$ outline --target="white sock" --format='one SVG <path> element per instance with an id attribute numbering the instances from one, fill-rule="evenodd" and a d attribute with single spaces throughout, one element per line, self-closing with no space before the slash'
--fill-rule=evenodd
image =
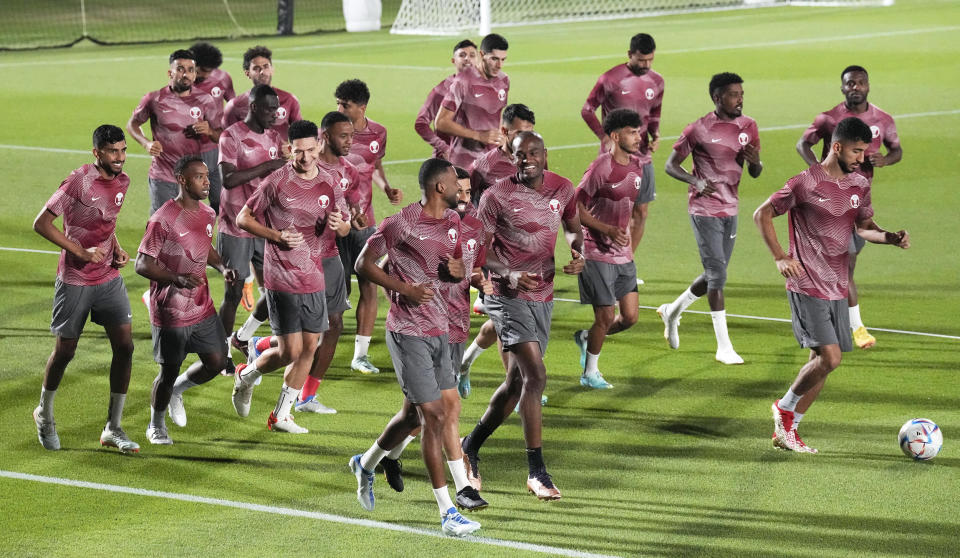
<path id="1" fill-rule="evenodd" d="M 693 294 L 688 287 L 679 297 L 668 306 L 668 313 L 672 316 L 678 316 L 700 297 Z"/>
<path id="2" fill-rule="evenodd" d="M 360 464 L 363 469 L 367 471 L 373 471 L 374 469 L 388 452 L 379 446 L 377 442 L 374 443 L 361 457 Z"/>
<path id="3" fill-rule="evenodd" d="M 448 511 L 449 510 L 454 507 L 450 498 L 447 485 L 442 487 L 432 489 L 440 511 L 441 516 L 445 516 Z"/>
<path id="4" fill-rule="evenodd" d="M 397 460 L 400 456 L 404 450 L 415 438 L 415 436 L 407 436 L 404 441 L 400 443 L 387 454 L 390 459 Z"/>
<path id="5" fill-rule="evenodd" d="M 107 425 L 110 429 L 117 429 L 121 428 L 122 414 L 126 396 L 126 394 L 116 393 L 111 392 L 108 418 Z"/>
<path id="6" fill-rule="evenodd" d="M 254 277 L 252 273 L 250 274 L 248 274 L 244 281 L 244 285 L 252 283 L 254 281 Z"/>
<path id="7" fill-rule="evenodd" d="M 593 354 L 587 351 L 586 356 L 585 368 L 583 373 L 584 375 L 598 373 L 598 364 L 599 354 Z"/>
<path id="8" fill-rule="evenodd" d="M 172 396 L 180 395 L 188 389 L 200 385 L 188 379 L 187 372 L 185 372 L 177 377 L 173 386 L 172 391 Z"/>
<path id="9" fill-rule="evenodd" d="M 861 327 L 865 327 L 860 314 L 859 304 L 857 305 L 848 307 L 849 313 L 849 318 L 851 330 L 855 330 Z"/>
<path id="10" fill-rule="evenodd" d="M 712 311 L 710 312 L 713 323 L 717 344 L 718 351 L 734 351 L 729 336 L 727 326 L 725 309 L 719 311 Z"/>
<path id="11" fill-rule="evenodd" d="M 291 407 L 296 400 L 300 392 L 300 390 L 291 387 L 284 383 L 281 390 L 274 412 L 274 415 L 278 421 L 284 420 L 289 415 Z"/>
<path id="12" fill-rule="evenodd" d="M 151 411 L 150 426 L 162 429 L 165 425 L 164 421 L 164 417 L 165 411 L 159 411 L 152 406 L 151 407 Z"/>
<path id="13" fill-rule="evenodd" d="M 463 354 L 462 367 L 470 368 L 475 360 L 487 349 L 478 346 L 475 339 Z"/>
<path id="14" fill-rule="evenodd" d="M 53 406 L 56 390 L 48 390 L 42 386 L 41 392 L 41 396 L 39 405 L 40 409 L 38 415 L 48 421 L 52 421 L 54 417 L 53 412 L 54 406 Z"/>
<path id="15" fill-rule="evenodd" d="M 363 357 L 367 357 L 371 338 L 370 336 L 364 336 L 357 334 L 355 337 L 355 349 L 353 359 L 356 360 Z"/>
<path id="16" fill-rule="evenodd" d="M 262 374 L 257 368 L 256 359 L 248 365 L 240 374 L 240 378 L 244 383 L 256 385 Z"/>
<path id="17" fill-rule="evenodd" d="M 245 342 L 251 338 L 263 322 L 256 319 L 252 313 L 237 332 L 237 337 L 238 341 Z"/>
<path id="18" fill-rule="evenodd" d="M 801 413 L 794 411 L 793 428 L 793 430 L 796 430 L 797 426 L 803 417 L 805 413 Z"/>
<path id="19" fill-rule="evenodd" d="M 458 492 L 470 484 L 468 483 L 464 462 L 461 458 L 456 460 L 447 461 L 448 469 L 449 467 L 454 480 L 457 493 Z"/>
<path id="20" fill-rule="evenodd" d="M 793 392 L 792 389 L 788 389 L 785 395 L 779 400 L 778 406 L 781 410 L 793 412 L 801 399 L 803 395 L 798 395 Z"/>

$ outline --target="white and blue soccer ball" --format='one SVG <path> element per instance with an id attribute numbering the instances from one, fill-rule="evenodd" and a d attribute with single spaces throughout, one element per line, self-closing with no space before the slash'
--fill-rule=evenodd
<path id="1" fill-rule="evenodd" d="M 916 460 L 930 460 L 937 456 L 943 445 L 943 435 L 937 424 L 927 418 L 916 418 L 908 421 L 901 427 L 898 438 L 900 446 L 904 454 Z"/>

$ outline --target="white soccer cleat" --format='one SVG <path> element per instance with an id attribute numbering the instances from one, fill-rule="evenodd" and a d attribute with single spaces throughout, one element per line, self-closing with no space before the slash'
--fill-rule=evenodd
<path id="1" fill-rule="evenodd" d="M 180 427 L 185 427 L 187 423 L 187 419 L 183 402 L 182 394 L 173 395 L 170 400 L 168 406 L 168 413 L 173 423 Z"/>
<path id="2" fill-rule="evenodd" d="M 311 412 L 319 414 L 336 414 L 337 410 L 326 406 L 316 399 L 316 396 L 310 396 L 305 400 L 296 402 L 294 406 L 295 411 L 300 412 Z"/>
<path id="3" fill-rule="evenodd" d="M 480 523 L 466 518 L 462 515 L 453 506 L 442 515 L 441 526 L 442 533 L 452 536 L 460 537 L 468 535 L 480 529 Z"/>
<path id="4" fill-rule="evenodd" d="M 716 360 L 724 364 L 733 365 L 743 364 L 744 362 L 743 358 L 738 355 L 731 347 L 730 349 L 718 350 L 715 356 Z"/>
<path id="5" fill-rule="evenodd" d="M 146 429 L 146 437 L 151 444 L 158 445 L 172 445 L 173 441 L 169 436 L 166 427 L 156 427 L 152 425 Z"/>
<path id="6" fill-rule="evenodd" d="M 267 429 L 272 431 L 289 433 L 294 434 L 305 434 L 309 432 L 309 430 L 298 425 L 297 425 L 289 415 L 282 420 L 278 420 L 272 411 L 268 418 L 267 425 Z"/>
<path id="7" fill-rule="evenodd" d="M 678 349 L 679 345 L 678 323 L 682 316 L 678 316 L 674 318 L 670 316 L 668 304 L 664 304 L 657 308 L 658 315 L 660 316 L 665 326 L 664 333 L 664 337 L 668 342 L 671 349 Z"/>
<path id="8" fill-rule="evenodd" d="M 254 385 L 249 384 L 242 379 L 242 372 L 247 366 L 242 364 L 237 366 L 236 372 L 234 378 L 235 383 L 232 395 L 232 400 L 235 410 L 240 417 L 248 417 L 251 404 Z"/>
<path id="9" fill-rule="evenodd" d="M 40 416 L 40 406 L 33 411 L 33 416 L 37 430 L 39 442 L 45 449 L 54 451 L 60 449 L 60 441 L 56 429 L 54 420 L 46 420 Z"/>
<path id="10" fill-rule="evenodd" d="M 363 457 L 359 454 L 352 457 L 349 462 L 350 469 L 356 476 L 358 486 L 357 493 L 357 498 L 362 507 L 368 511 L 373 511 L 375 504 L 375 498 L 373 490 L 374 478 L 374 473 L 364 470 L 360 464 L 360 458 Z"/>
<path id="11" fill-rule="evenodd" d="M 132 441 L 121 428 L 110 429 L 109 427 L 105 427 L 100 437 L 100 442 L 102 446 L 117 448 L 121 453 L 138 453 L 140 448 L 138 444 Z"/>
<path id="12" fill-rule="evenodd" d="M 381 372 L 377 367 L 373 365 L 368 356 L 364 356 L 353 359 L 351 363 L 351 369 L 364 374 L 378 374 Z"/>

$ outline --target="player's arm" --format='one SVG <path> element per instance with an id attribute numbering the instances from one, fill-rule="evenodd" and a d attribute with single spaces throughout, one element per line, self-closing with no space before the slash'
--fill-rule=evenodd
<path id="1" fill-rule="evenodd" d="M 431 126 L 434 122 L 436 115 L 432 108 L 434 97 L 432 90 L 417 115 L 414 125 L 415 130 L 419 136 L 439 153 L 446 154 L 449 147 L 435 132 Z"/>
<path id="2" fill-rule="evenodd" d="M 773 256 L 780 274 L 786 277 L 799 278 L 804 272 L 801 263 L 789 257 L 783 250 L 778 240 L 775 228 L 773 224 L 773 219 L 777 214 L 769 198 L 753 214 L 754 221 L 760 231 L 764 241 Z"/>
<path id="3" fill-rule="evenodd" d="M 669 156 L 665 166 L 665 172 L 670 176 L 680 181 L 688 184 L 692 186 L 698 191 L 700 195 L 710 195 L 716 191 L 716 187 L 708 181 L 704 179 L 696 177 L 688 172 L 681 166 L 686 157 L 681 155 L 675 148 Z"/>
<path id="4" fill-rule="evenodd" d="M 811 147 L 816 143 L 811 143 L 804 138 L 806 137 L 801 137 L 796 144 L 796 150 L 806 164 L 810 166 L 816 165 L 819 162 Z"/>
<path id="5" fill-rule="evenodd" d="M 663 90 L 656 100 L 656 104 L 652 106 L 647 119 L 647 132 L 650 137 L 649 149 L 651 153 L 658 150 L 660 142 L 660 124 L 662 108 Z"/>
<path id="6" fill-rule="evenodd" d="M 377 158 L 374 164 L 374 167 L 372 175 L 372 180 L 384 193 L 388 198 L 392 205 L 397 205 L 401 203 L 403 196 L 403 192 L 399 189 L 390 187 L 389 182 L 387 181 L 383 167 L 381 158 Z"/>
<path id="7" fill-rule="evenodd" d="M 223 130 L 222 128 L 214 127 L 219 125 L 219 123 L 213 124 L 205 120 L 194 123 L 194 124 L 189 127 L 196 135 L 204 135 L 208 137 L 210 141 L 217 143 Z"/>
<path id="8" fill-rule="evenodd" d="M 221 257 L 216 249 L 212 245 L 208 252 L 207 265 L 217 270 L 223 277 L 228 284 L 233 284 L 237 279 L 237 273 L 235 269 L 227 268 L 223 265 Z"/>
<path id="9" fill-rule="evenodd" d="M 581 117 L 593 133 L 602 141 L 606 140 L 606 135 L 603 131 L 602 125 L 596 114 L 597 109 L 601 103 L 601 97 L 603 93 L 603 86 L 601 80 L 598 80 L 588 96 L 581 110 Z"/>
<path id="10" fill-rule="evenodd" d="M 437 132 L 473 140 L 489 145 L 503 145 L 504 139 L 499 129 L 489 130 L 472 130 L 461 125 L 454 121 L 454 112 L 446 108 L 441 107 L 436 117 L 434 125 Z"/>
<path id="11" fill-rule="evenodd" d="M 303 238 L 301 233 L 293 229 L 278 231 L 260 223 L 254 216 L 249 206 L 244 205 L 236 219 L 237 225 L 247 232 L 288 249 L 295 248 L 303 243 Z"/>
<path id="12" fill-rule="evenodd" d="M 901 230 L 895 233 L 882 229 L 871 217 L 857 222 L 857 234 L 869 242 L 877 244 L 890 244 L 905 249 L 910 247 L 909 234 L 906 230 Z"/>
<path id="13" fill-rule="evenodd" d="M 66 251 L 76 258 L 86 262 L 100 263 L 106 256 L 103 250 L 98 246 L 89 248 L 85 248 L 75 241 L 67 237 L 59 228 L 54 225 L 54 220 L 58 217 L 45 206 L 36 218 L 33 224 L 33 229 L 41 236 L 62 249 Z"/>
<path id="14" fill-rule="evenodd" d="M 593 217 L 586 207 L 582 202 L 577 201 L 578 213 L 581 224 L 598 234 L 607 236 L 614 242 L 622 246 L 626 246 L 630 242 L 630 238 L 625 230 L 615 226 L 604 223 Z"/>
<path id="15" fill-rule="evenodd" d="M 470 286 L 486 295 L 489 295 L 493 294 L 493 287 L 492 283 L 484 273 L 482 267 L 475 267 L 472 271 L 470 278 Z"/>
<path id="16" fill-rule="evenodd" d="M 632 211 L 630 229 L 630 240 L 632 250 L 636 250 L 645 232 L 645 225 L 648 215 L 648 203 L 634 204 Z"/>
<path id="17" fill-rule="evenodd" d="M 115 232 L 112 238 L 113 244 L 112 260 L 111 264 L 113 268 L 119 269 L 123 268 L 129 261 L 129 254 L 122 248 Z"/>
<path id="18" fill-rule="evenodd" d="M 219 165 L 223 180 L 223 187 L 227 189 L 231 189 L 248 183 L 254 179 L 265 177 L 281 167 L 287 162 L 283 159 L 270 159 L 250 168 L 244 169 L 239 169 L 231 163 L 224 161 L 220 162 Z"/>
<path id="19" fill-rule="evenodd" d="M 158 141 L 154 141 L 147 138 L 142 130 L 142 124 L 146 121 L 138 121 L 136 111 L 128 121 L 126 125 L 126 132 L 146 150 L 149 155 L 156 156 L 163 152 L 163 145 Z"/>
<path id="20" fill-rule="evenodd" d="M 142 252 L 139 252 L 135 264 L 135 271 L 140 275 L 150 280 L 163 285 L 169 284 L 173 284 L 180 288 L 193 288 L 202 284 L 203 280 L 200 277 L 186 274 L 176 274 L 157 263 L 155 258 Z"/>
<path id="21" fill-rule="evenodd" d="M 888 147 L 886 155 L 882 155 L 879 151 L 870 155 L 869 159 L 872 166 L 877 168 L 898 163 L 902 158 L 903 151 L 899 144 L 892 148 Z"/>
<path id="22" fill-rule="evenodd" d="M 751 132 L 756 140 L 745 145 L 742 152 L 747 165 L 748 172 L 752 178 L 758 178 L 763 170 L 763 165 L 760 159 L 760 146 L 757 127 L 752 126 Z"/>
<path id="23" fill-rule="evenodd" d="M 563 266 L 563 272 L 567 274 L 579 274 L 584 269 L 585 261 L 582 255 L 583 251 L 583 235 L 581 223 L 579 216 L 576 212 L 573 216 L 563 220 L 564 234 L 567 243 L 571 250 L 571 261 Z"/>
<path id="24" fill-rule="evenodd" d="M 397 292 L 412 302 L 417 305 L 428 302 L 434 297 L 434 293 L 425 285 L 414 284 L 405 282 L 391 276 L 376 264 L 378 255 L 370 250 L 370 245 L 366 244 L 357 258 L 355 270 L 359 276 L 390 291 Z"/>

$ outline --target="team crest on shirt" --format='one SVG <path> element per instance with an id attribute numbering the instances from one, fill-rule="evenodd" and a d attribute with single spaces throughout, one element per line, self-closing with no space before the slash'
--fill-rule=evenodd
<path id="1" fill-rule="evenodd" d="M 272 146 L 268 148 L 268 154 L 271 159 L 276 159 L 278 155 L 278 150 L 276 146 Z"/>
<path id="2" fill-rule="evenodd" d="M 346 191 L 348 189 L 349 185 L 349 181 L 346 177 L 342 177 L 339 182 L 340 188 L 342 191 Z"/>
<path id="3" fill-rule="evenodd" d="M 120 192 L 118 192 L 115 197 L 115 203 L 118 207 L 121 206 L 124 198 L 124 193 Z"/>
<path id="4" fill-rule="evenodd" d="M 501 101 L 505 101 L 507 97 L 507 93 L 504 89 L 500 89 L 498 92 L 498 99 Z"/>
<path id="5" fill-rule="evenodd" d="M 634 181 L 635 187 L 635 189 L 639 190 L 640 189 L 642 184 L 642 180 L 641 176 L 636 176 Z"/>
<path id="6" fill-rule="evenodd" d="M 330 200 L 328 196 L 324 194 L 319 197 L 318 202 L 319 206 L 324 209 L 325 209 L 329 206 L 330 202 Z"/>
<path id="7" fill-rule="evenodd" d="M 872 133 L 872 137 L 875 139 L 880 137 L 880 130 L 878 126 L 874 125 L 870 127 Z"/>
<path id="8" fill-rule="evenodd" d="M 192 118 L 197 119 L 201 118 L 202 113 L 201 109 L 198 107 L 191 107 L 189 110 L 189 114 Z"/>
<path id="9" fill-rule="evenodd" d="M 206 226 L 205 231 L 208 237 L 212 237 L 213 228 L 211 223 L 210 225 L 209 222 Z"/>
<path id="10" fill-rule="evenodd" d="M 551 199 L 549 203 L 549 207 L 551 211 L 555 213 L 559 213 L 560 209 L 560 204 L 559 200 L 555 199 Z"/>
<path id="11" fill-rule="evenodd" d="M 647 100 L 653 100 L 655 96 L 655 92 L 653 88 L 647 88 L 645 92 L 645 96 Z"/>
<path id="12" fill-rule="evenodd" d="M 449 229 L 448 230 L 448 237 L 451 242 L 455 244 L 457 241 L 459 234 L 456 228 L 451 228 Z"/>
<path id="13" fill-rule="evenodd" d="M 738 136 L 738 142 L 739 142 L 741 146 L 746 146 L 750 140 L 750 136 L 746 133 L 745 132 L 741 132 Z"/>
<path id="14" fill-rule="evenodd" d="M 378 141 L 374 140 L 369 144 L 369 148 L 370 152 L 375 154 L 379 152 L 380 146 Z"/>
<path id="15" fill-rule="evenodd" d="M 212 88 L 210 93 L 213 97 L 217 98 L 221 97 L 223 91 L 220 87 L 216 86 Z"/>
<path id="16" fill-rule="evenodd" d="M 469 239 L 466 243 L 467 252 L 471 254 L 475 253 L 477 243 L 476 239 Z"/>
<path id="17" fill-rule="evenodd" d="M 286 119 L 287 115 L 287 110 L 283 107 L 281 106 L 276 109 L 275 115 L 278 120 L 282 120 Z"/>
<path id="18" fill-rule="evenodd" d="M 855 209 L 859 207 L 860 205 L 860 199 L 858 195 L 857 194 L 853 194 L 850 199 L 850 203 L 851 207 Z"/>

